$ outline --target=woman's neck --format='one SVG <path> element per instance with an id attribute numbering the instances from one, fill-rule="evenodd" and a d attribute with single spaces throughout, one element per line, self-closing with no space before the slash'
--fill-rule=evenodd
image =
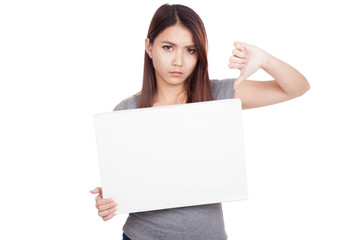
<path id="1" fill-rule="evenodd" d="M 187 99 L 187 93 L 184 88 L 183 86 L 177 86 L 167 87 L 159 86 L 158 84 L 157 92 L 155 96 L 154 97 L 153 106 L 173 105 L 186 103 Z"/>

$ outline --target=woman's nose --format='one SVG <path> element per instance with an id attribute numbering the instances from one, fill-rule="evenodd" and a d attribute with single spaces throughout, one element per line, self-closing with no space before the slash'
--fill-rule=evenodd
<path id="1" fill-rule="evenodd" d="M 183 57 L 184 54 L 182 52 L 178 51 L 175 54 L 173 61 L 173 65 L 175 66 L 182 67 L 183 65 L 183 59 L 184 55 Z"/>

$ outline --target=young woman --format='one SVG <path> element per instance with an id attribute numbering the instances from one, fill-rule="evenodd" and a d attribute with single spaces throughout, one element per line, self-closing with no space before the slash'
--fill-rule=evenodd
<path id="1" fill-rule="evenodd" d="M 238 79 L 214 80 L 209 80 L 207 56 L 207 38 L 203 23 L 198 15 L 191 9 L 182 5 L 171 5 L 165 4 L 157 10 L 151 22 L 145 44 L 145 59 L 142 91 L 124 100 L 116 106 L 114 110 L 118 110 L 197 102 L 230 98 L 241 98 L 243 110 L 278 103 L 303 95 L 309 88 L 309 83 L 297 70 L 266 52 L 252 45 L 240 42 L 235 42 L 235 48 L 230 59 L 229 67 L 242 70 Z M 123 229 L 123 239 L 142 240 L 172 240 L 197 239 L 218 240 L 227 239 L 223 219 L 221 203 L 135 213 L 130 213 Z M 114 216 L 116 205 L 112 199 L 103 199 L 102 190 L 99 186 L 90 192 L 97 195 L 96 203 L 99 215 L 105 222 Z M 255 81 L 245 79 L 260 68 L 263 69 L 273 77 L 273 81 Z"/>

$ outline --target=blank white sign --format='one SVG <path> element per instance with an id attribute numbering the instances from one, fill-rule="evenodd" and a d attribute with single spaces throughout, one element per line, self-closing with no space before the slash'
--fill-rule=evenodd
<path id="1" fill-rule="evenodd" d="M 247 199 L 247 190 L 244 151 L 241 102 L 238 98 L 212 101 L 138 109 L 133 109 L 96 114 L 94 118 L 102 187 L 104 198 L 113 198 L 117 204 L 117 214 L 205 204 Z"/>

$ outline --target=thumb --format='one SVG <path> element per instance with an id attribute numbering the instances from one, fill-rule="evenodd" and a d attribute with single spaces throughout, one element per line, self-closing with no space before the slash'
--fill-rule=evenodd
<path id="1" fill-rule="evenodd" d="M 235 90 L 240 83 L 244 80 L 245 80 L 245 78 L 243 74 L 241 72 L 241 74 L 234 82 L 233 86 L 234 90 Z"/>
<path id="2" fill-rule="evenodd" d="M 98 187 L 90 191 L 90 193 L 95 194 L 100 193 L 101 195 L 102 191 L 102 188 L 100 187 Z"/>

